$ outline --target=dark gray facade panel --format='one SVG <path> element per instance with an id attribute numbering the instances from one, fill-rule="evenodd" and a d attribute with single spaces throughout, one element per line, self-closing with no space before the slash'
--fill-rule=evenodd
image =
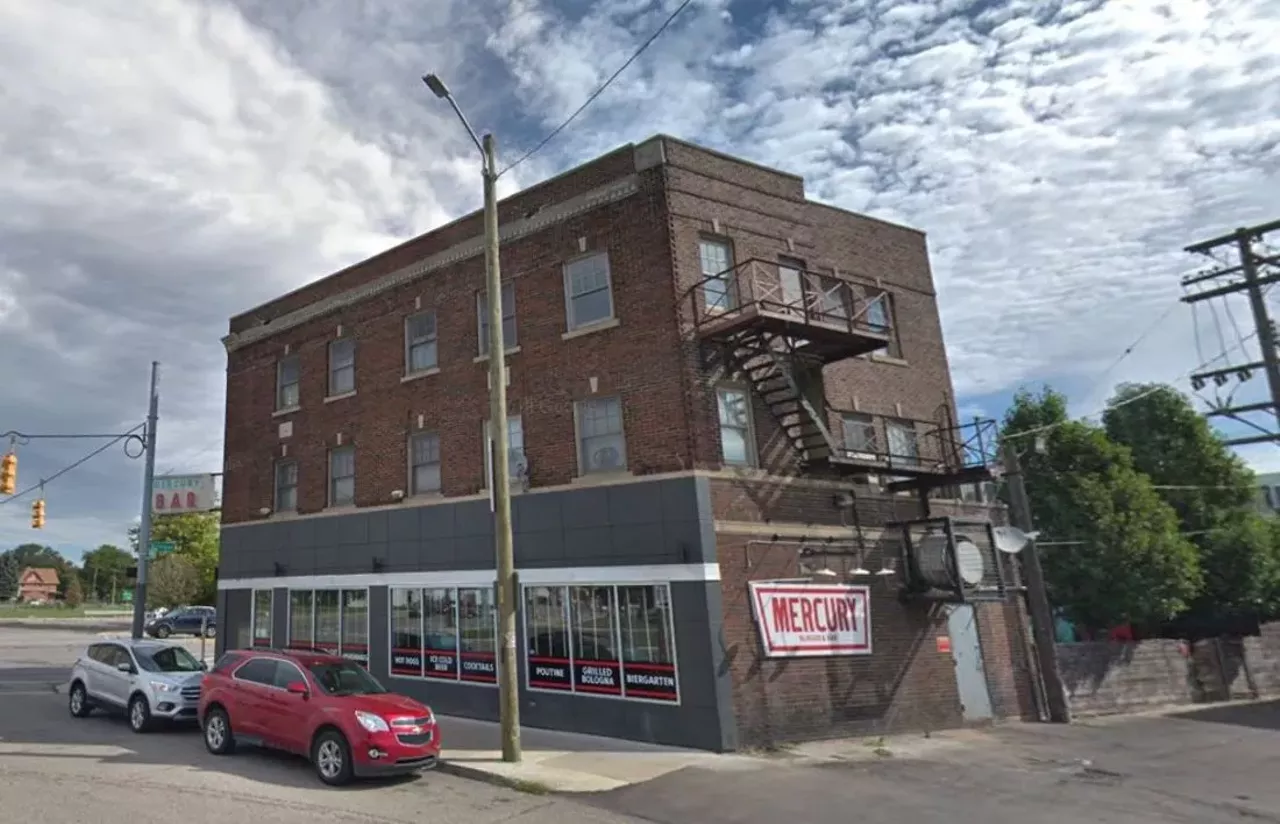
<path id="1" fill-rule="evenodd" d="M 289 602 L 290 596 L 288 588 L 275 588 L 273 592 L 272 607 L 272 646 L 283 647 L 287 642 L 289 631 Z"/>
<path id="2" fill-rule="evenodd" d="M 371 673 L 382 674 L 379 679 L 386 683 L 385 674 L 389 672 L 390 661 L 389 656 L 389 634 L 388 629 L 389 599 L 387 586 L 370 586 L 369 591 L 369 636 L 368 645 L 369 663 L 368 668 Z"/>
<path id="3" fill-rule="evenodd" d="M 372 573 L 376 558 L 383 571 L 447 571 L 494 568 L 492 517 L 487 500 L 466 501 L 293 520 L 272 521 L 228 527 L 222 533 L 220 578 L 273 577 L 278 562 L 285 576 Z M 702 563 L 714 561 L 714 541 L 707 479 L 688 477 L 513 496 L 513 530 L 517 566 L 523 568 Z"/>

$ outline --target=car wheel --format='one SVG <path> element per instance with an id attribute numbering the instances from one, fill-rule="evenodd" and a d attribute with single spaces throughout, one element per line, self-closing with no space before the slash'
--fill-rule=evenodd
<path id="1" fill-rule="evenodd" d="M 163 639 L 168 638 L 171 634 L 171 629 L 165 625 L 160 625 L 154 629 L 154 635 L 156 638 Z"/>
<path id="2" fill-rule="evenodd" d="M 73 717 L 79 718 L 83 718 L 88 716 L 92 710 L 84 685 L 77 681 L 72 686 L 69 694 L 68 705 L 70 713 Z"/>
<path id="3" fill-rule="evenodd" d="M 227 714 L 220 708 L 216 707 L 208 711 L 204 723 L 204 738 L 206 747 L 210 753 L 217 755 L 231 754 L 235 748 L 235 741 Z"/>
<path id="4" fill-rule="evenodd" d="M 205 627 L 204 633 L 204 637 L 208 638 L 212 638 L 216 637 L 216 627 L 211 625 Z"/>
<path id="5" fill-rule="evenodd" d="M 151 724 L 151 715 L 147 699 L 140 694 L 132 698 L 128 706 L 128 718 L 131 729 L 136 733 L 143 733 L 149 731 Z"/>
<path id="6" fill-rule="evenodd" d="M 322 782 L 328 785 L 337 786 L 348 783 L 354 777 L 349 746 L 344 736 L 336 730 L 326 730 L 317 737 L 312 748 L 312 761 Z"/>

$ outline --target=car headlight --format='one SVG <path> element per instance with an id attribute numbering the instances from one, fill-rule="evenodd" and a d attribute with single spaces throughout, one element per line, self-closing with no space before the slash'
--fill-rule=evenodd
<path id="1" fill-rule="evenodd" d="M 390 728 L 385 719 L 375 714 L 362 711 L 355 711 L 355 716 L 358 722 L 368 731 L 373 733 L 382 732 L 388 732 Z"/>
<path id="2" fill-rule="evenodd" d="M 157 692 L 174 692 L 178 690 L 178 687 L 170 683 L 158 681 L 150 681 L 150 687 Z"/>
<path id="3" fill-rule="evenodd" d="M 428 708 L 425 715 L 427 725 L 434 724 L 436 721 L 434 714 L 432 710 Z"/>

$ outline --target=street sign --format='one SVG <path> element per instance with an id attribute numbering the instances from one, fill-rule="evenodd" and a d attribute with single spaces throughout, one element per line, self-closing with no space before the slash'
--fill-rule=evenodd
<path id="1" fill-rule="evenodd" d="M 209 511 L 217 508 L 214 474 L 196 474 L 194 475 L 168 475 L 154 478 L 152 486 L 153 504 L 153 515 L 158 516 Z"/>
<path id="2" fill-rule="evenodd" d="M 121 598 L 122 602 L 127 603 L 131 603 L 133 599 L 133 594 L 132 590 L 126 590 L 121 591 Z"/>
<path id="3" fill-rule="evenodd" d="M 169 554 L 176 550 L 176 544 L 171 541 L 151 541 L 149 545 L 150 549 L 148 558 L 154 559 L 162 555 Z"/>

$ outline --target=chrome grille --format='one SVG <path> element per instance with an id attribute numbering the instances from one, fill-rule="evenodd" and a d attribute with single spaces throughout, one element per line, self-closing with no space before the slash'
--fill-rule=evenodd
<path id="1" fill-rule="evenodd" d="M 425 726 L 431 723 L 433 719 L 429 717 L 420 717 L 416 718 L 405 718 L 397 719 L 391 722 L 393 727 L 418 727 Z"/>
<path id="2" fill-rule="evenodd" d="M 426 732 L 418 734 L 401 734 L 397 735 L 397 740 L 402 744 L 410 746 L 422 746 L 431 742 L 432 738 L 432 732 Z"/>
<path id="3" fill-rule="evenodd" d="M 181 695 L 184 700 L 190 701 L 194 701 L 199 699 L 201 692 L 201 688 L 200 684 L 195 686 L 187 686 L 181 688 Z"/>

